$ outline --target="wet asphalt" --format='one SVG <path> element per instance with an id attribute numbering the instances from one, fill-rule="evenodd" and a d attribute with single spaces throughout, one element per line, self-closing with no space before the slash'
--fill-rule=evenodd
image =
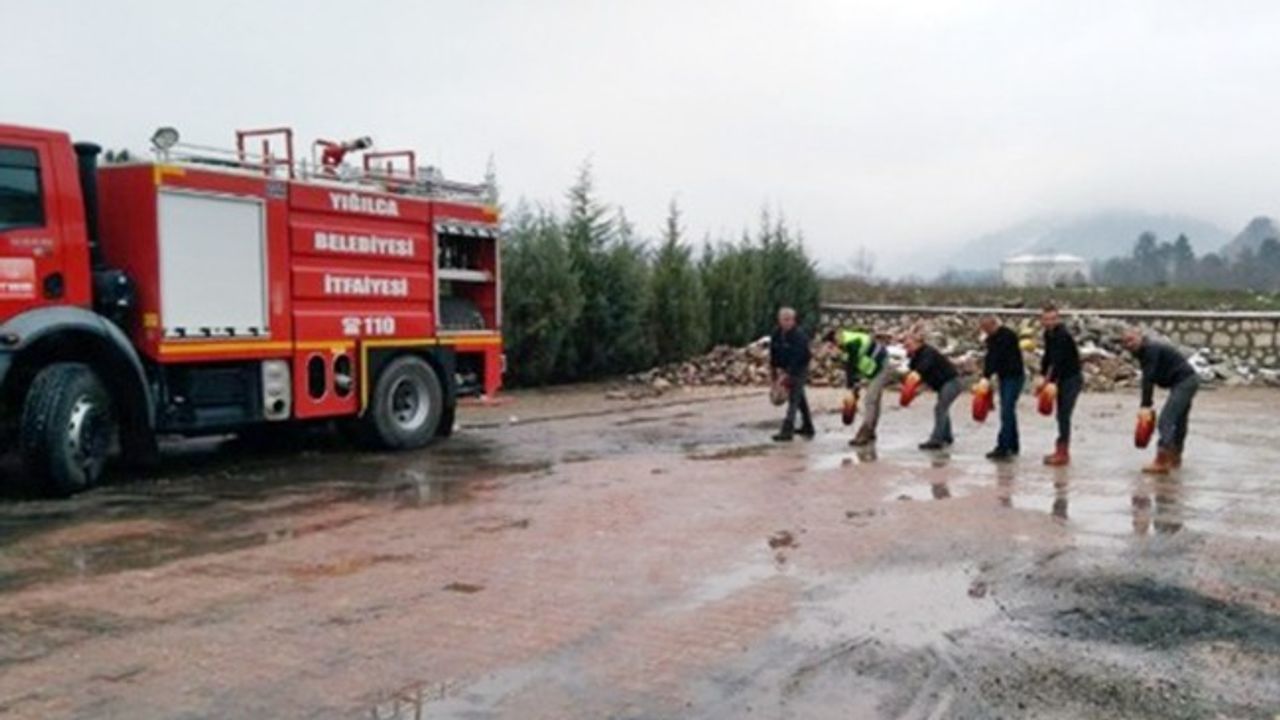
<path id="1" fill-rule="evenodd" d="M 1147 455 L 1131 448 L 1134 397 L 1087 395 L 1079 409 L 1074 466 L 1051 470 L 1038 462 L 1052 441 L 1052 424 L 1023 401 L 1024 457 L 1003 465 L 983 460 L 997 428 L 968 421 L 964 401 L 956 405 L 960 441 L 949 453 L 919 453 L 932 396 L 886 414 L 876 448 L 853 451 L 837 415 L 823 413 L 819 438 L 779 446 L 769 441 L 778 414 L 758 397 L 685 401 L 640 408 L 615 403 L 553 419 L 559 400 L 522 396 L 511 407 L 469 413 L 456 437 L 418 454 L 367 454 L 321 428 L 270 448 L 226 437 L 169 444 L 162 468 L 141 478 L 117 471 L 109 485 L 67 500 L 39 499 L 6 464 L 0 506 L 0 717 L 319 717 L 1266 718 L 1280 717 L 1280 459 L 1273 409 L 1280 393 L 1234 391 L 1204 392 L 1195 409 L 1185 468 L 1165 479 L 1137 472 Z M 838 395 L 819 390 L 817 405 L 834 410 Z"/>

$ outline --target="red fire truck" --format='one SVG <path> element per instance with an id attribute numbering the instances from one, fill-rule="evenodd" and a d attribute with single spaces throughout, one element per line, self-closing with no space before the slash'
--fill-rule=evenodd
<path id="1" fill-rule="evenodd" d="M 348 142 L 316 141 L 307 157 L 295 157 L 293 132 L 286 128 L 238 131 L 234 150 L 180 144 L 172 127 L 156 131 L 147 160 L 72 141 L 64 132 L 0 125 L 0 404 L 7 447 L 17 444 L 28 473 L 59 494 L 93 486 L 117 446 L 126 461 L 149 462 L 156 457 L 156 436 L 268 431 L 292 423 L 333 418 L 348 422 L 371 443 L 384 448 L 416 448 L 450 433 L 459 396 L 494 394 L 502 381 L 498 220 L 484 187 L 447 181 L 433 168 L 419 167 L 413 151 L 374 152 L 367 137 Z"/>

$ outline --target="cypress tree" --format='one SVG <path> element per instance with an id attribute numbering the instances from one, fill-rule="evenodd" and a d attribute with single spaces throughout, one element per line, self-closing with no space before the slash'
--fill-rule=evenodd
<path id="1" fill-rule="evenodd" d="M 562 379 L 558 373 L 562 357 L 571 345 L 583 306 L 583 299 L 566 240 L 556 219 L 544 210 L 534 212 L 522 204 L 510 222 L 503 247 L 503 332 L 509 379 L 517 384 L 534 385 Z"/>
<path id="2" fill-rule="evenodd" d="M 583 304 L 572 341 L 561 355 L 560 374 L 568 380 L 600 374 L 607 370 L 611 306 L 606 264 L 607 246 L 614 229 L 605 209 L 596 199 L 590 162 L 582 164 L 577 180 L 568 193 L 569 207 L 563 230 L 567 243 L 573 270 L 580 284 Z"/>
<path id="3" fill-rule="evenodd" d="M 708 322 L 709 306 L 700 275 L 692 260 L 692 250 L 683 242 L 679 208 L 674 199 L 670 205 L 662 242 L 654 259 L 652 277 L 652 314 L 653 340 L 659 362 L 666 363 L 684 359 L 705 349 L 708 343 Z"/>

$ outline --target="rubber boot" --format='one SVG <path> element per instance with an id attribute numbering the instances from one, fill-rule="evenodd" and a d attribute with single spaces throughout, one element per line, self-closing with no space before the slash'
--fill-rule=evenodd
<path id="1" fill-rule="evenodd" d="M 876 439 L 875 432 L 867 425 L 863 423 L 859 428 L 853 439 L 848 444 L 853 447 L 864 447 L 873 444 Z"/>
<path id="2" fill-rule="evenodd" d="M 1155 459 L 1152 463 L 1145 466 L 1142 470 L 1145 474 L 1163 475 L 1168 474 L 1172 468 L 1173 456 L 1172 452 L 1164 448 L 1158 448 Z"/>
<path id="3" fill-rule="evenodd" d="M 1044 457 L 1043 461 L 1045 465 L 1053 467 L 1060 467 L 1069 465 L 1070 461 L 1069 450 L 1069 443 L 1065 442 L 1058 442 L 1055 448 L 1055 452 Z"/>

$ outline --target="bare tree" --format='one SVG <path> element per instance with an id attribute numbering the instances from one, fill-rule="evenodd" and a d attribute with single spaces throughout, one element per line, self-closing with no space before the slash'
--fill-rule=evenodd
<path id="1" fill-rule="evenodd" d="M 856 253 L 849 258 L 845 265 L 845 272 L 850 277 L 863 280 L 869 280 L 874 277 L 876 261 L 875 255 L 864 246 L 860 245 Z"/>

